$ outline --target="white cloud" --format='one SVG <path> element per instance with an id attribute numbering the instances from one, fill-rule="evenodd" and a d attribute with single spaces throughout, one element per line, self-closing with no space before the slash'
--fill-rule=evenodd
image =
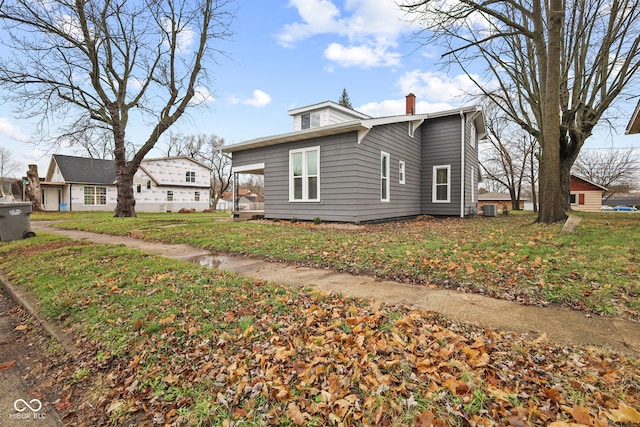
<path id="1" fill-rule="evenodd" d="M 276 38 L 282 46 L 291 47 L 300 41 L 321 34 L 331 34 L 346 38 L 348 44 L 333 42 L 325 49 L 325 57 L 343 66 L 361 66 L 366 68 L 376 66 L 395 66 L 399 64 L 401 54 L 391 52 L 397 45 L 397 38 L 408 29 L 408 24 L 402 20 L 403 13 L 394 1 L 366 0 L 346 0 L 343 12 L 330 0 L 291 0 L 289 6 L 297 8 L 301 21 L 284 26 Z"/>
<path id="2" fill-rule="evenodd" d="M 365 45 L 345 47 L 337 43 L 331 43 L 326 49 L 324 53 L 326 58 L 345 67 L 352 67 L 357 66 L 365 68 L 380 66 L 399 66 L 401 54 L 397 53 L 389 52 L 383 47 L 377 46 L 367 46 Z"/>
<path id="3" fill-rule="evenodd" d="M 452 76 L 439 72 L 424 72 L 420 70 L 415 70 L 406 73 L 401 77 L 398 84 L 403 94 L 414 93 L 418 100 L 425 99 L 431 102 L 437 102 L 448 103 L 453 102 L 460 104 L 468 94 L 477 92 L 477 88 L 471 79 L 465 74 L 460 74 Z"/>
<path id="4" fill-rule="evenodd" d="M 253 97 L 242 101 L 243 104 L 250 105 L 258 108 L 263 107 L 271 103 L 271 96 L 266 93 L 260 90 L 253 90 Z"/>
<path id="5" fill-rule="evenodd" d="M 177 31 L 176 44 L 176 53 L 189 53 L 191 45 L 196 35 L 196 34 L 190 27 L 184 26 L 179 22 L 175 23 L 169 18 L 163 18 L 162 23 L 164 29 L 169 35 L 173 31 Z M 176 29 L 173 29 L 175 24 Z"/>
<path id="6" fill-rule="evenodd" d="M 400 115 L 406 114 L 406 106 L 405 99 L 404 97 L 400 99 L 390 100 L 386 100 L 379 102 L 371 102 L 356 108 L 356 110 L 373 117 L 382 117 Z M 445 103 L 432 103 L 425 101 L 416 101 L 416 113 L 421 114 L 448 110 L 454 108 L 451 104 Z"/>
<path id="7" fill-rule="evenodd" d="M 0 137 L 4 137 L 16 140 L 20 142 L 28 142 L 28 137 L 21 131 L 19 127 L 13 124 L 6 118 L 0 118 Z"/>
<path id="8" fill-rule="evenodd" d="M 203 86 L 198 86 L 194 88 L 194 95 L 191 100 L 191 104 L 198 105 L 203 103 L 214 102 L 215 98 L 207 88 Z"/>

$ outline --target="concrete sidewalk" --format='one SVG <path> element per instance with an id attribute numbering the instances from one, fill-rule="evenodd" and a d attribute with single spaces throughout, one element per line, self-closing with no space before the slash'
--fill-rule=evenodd
<path id="1" fill-rule="evenodd" d="M 210 254 L 201 249 L 186 245 L 174 245 L 150 242 L 138 239 L 54 228 L 47 223 L 35 221 L 31 223 L 33 231 L 57 233 L 71 238 L 99 243 L 122 244 L 132 248 L 177 259 L 187 260 L 233 272 L 249 277 L 291 286 L 310 287 L 327 291 L 337 291 L 349 296 L 375 299 L 390 304 L 403 304 L 430 311 L 441 313 L 454 320 L 476 323 L 500 331 L 511 331 L 530 334 L 536 337 L 546 334 L 547 338 L 554 342 L 569 345 L 573 344 L 598 347 L 622 353 L 636 358 L 640 357 L 640 323 L 591 315 L 560 307 L 539 307 L 525 306 L 509 301 L 490 298 L 479 295 L 406 284 L 369 277 L 338 273 L 328 270 L 293 266 L 283 263 L 274 263 L 245 257 Z"/>

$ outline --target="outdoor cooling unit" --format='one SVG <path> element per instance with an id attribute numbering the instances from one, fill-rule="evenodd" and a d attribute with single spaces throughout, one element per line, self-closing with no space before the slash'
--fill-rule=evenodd
<path id="1" fill-rule="evenodd" d="M 484 216 L 493 217 L 497 217 L 498 215 L 498 208 L 497 204 L 486 204 L 482 206 L 483 214 Z"/>

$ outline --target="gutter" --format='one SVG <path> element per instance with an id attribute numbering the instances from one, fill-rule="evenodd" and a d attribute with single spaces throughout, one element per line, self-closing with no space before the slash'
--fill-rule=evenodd
<path id="1" fill-rule="evenodd" d="M 461 192 L 460 217 L 464 219 L 465 199 L 465 138 L 465 134 L 466 126 L 465 115 L 463 111 L 460 111 L 461 123 Z"/>

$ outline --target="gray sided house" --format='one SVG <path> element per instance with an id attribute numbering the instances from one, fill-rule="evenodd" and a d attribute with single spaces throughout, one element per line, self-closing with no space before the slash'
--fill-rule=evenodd
<path id="1" fill-rule="evenodd" d="M 415 96 L 411 94 L 407 98 L 407 115 L 373 118 L 329 101 L 289 111 L 294 123 L 294 132 L 251 140 L 226 147 L 224 151 L 231 153 L 234 174 L 264 174 L 264 217 L 270 219 L 289 219 L 334 221 L 356 223 L 380 221 L 422 215 L 465 217 L 477 213 L 478 140 L 485 135 L 483 112 L 478 106 L 425 114 L 415 114 Z"/>

